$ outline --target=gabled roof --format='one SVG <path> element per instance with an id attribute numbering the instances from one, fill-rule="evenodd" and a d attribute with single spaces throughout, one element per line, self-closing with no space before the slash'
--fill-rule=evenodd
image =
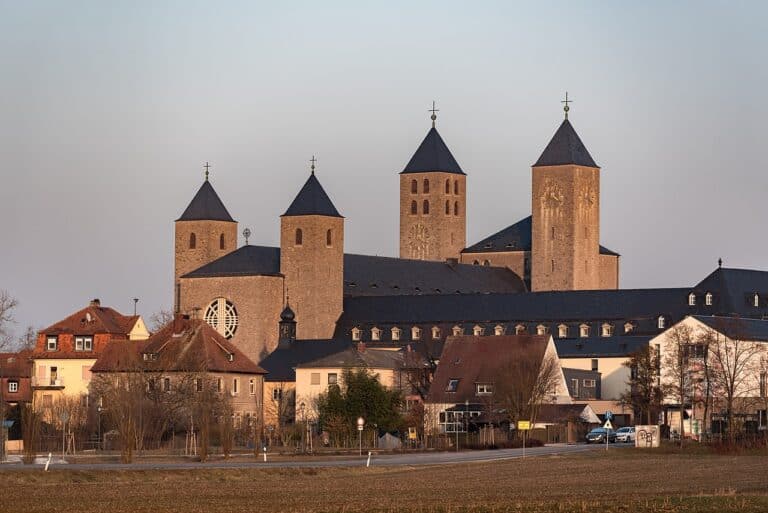
<path id="1" fill-rule="evenodd" d="M 33 363 L 31 359 L 31 351 L 26 350 L 15 353 L 0 353 L 0 377 L 5 378 L 26 378 L 31 377 Z"/>
<path id="2" fill-rule="evenodd" d="M 506 268 L 442 262 L 435 262 L 374 256 L 344 254 L 344 295 L 349 296 L 376 296 L 424 294 L 487 293 L 496 292 L 513 293 L 526 291 L 525 284 L 514 272 Z M 280 249 L 275 247 L 253 246 L 244 246 L 182 277 L 189 278 L 259 275 L 280 275 Z"/>
<path id="3" fill-rule="evenodd" d="M 289 382 L 295 381 L 295 368 L 301 364 L 322 358 L 329 355 L 343 351 L 351 346 L 351 342 L 347 339 L 332 339 L 328 340 L 292 340 L 289 345 L 279 347 L 260 362 L 260 366 L 269 373 L 265 376 L 265 381 L 274 382 L 282 381 Z"/>
<path id="4" fill-rule="evenodd" d="M 177 221 L 210 220 L 235 222 L 228 212 L 223 203 L 208 180 L 205 180 L 202 185 L 185 210 Z"/>
<path id="5" fill-rule="evenodd" d="M 759 270 L 728 268 L 719 268 L 711 273 L 694 287 L 693 291 L 702 294 L 709 292 L 713 293 L 713 304 L 710 310 L 713 315 L 737 315 L 753 317 L 768 316 L 768 272 Z M 755 307 L 753 300 L 755 292 L 760 296 L 760 306 Z"/>
<path id="6" fill-rule="evenodd" d="M 401 174 L 429 172 L 441 172 L 459 174 L 464 175 L 464 173 L 434 126 L 429 131 Z"/>
<path id="7" fill-rule="evenodd" d="M 604 337 L 596 336 L 580 338 L 558 339 L 554 340 L 559 358 L 595 358 L 618 357 L 627 357 L 648 345 L 653 336 L 649 335 L 637 336 L 633 336 L 617 335 L 619 336 Z"/>
<path id="8" fill-rule="evenodd" d="M 451 404 L 462 403 L 466 400 L 477 402 L 475 383 L 493 383 L 505 366 L 525 355 L 539 361 L 543 360 L 549 340 L 549 336 L 527 335 L 512 335 L 510 336 L 470 336 L 448 337 L 445 344 L 427 399 L 427 403 L 442 403 Z M 449 382 L 455 379 L 459 380 L 455 391 L 449 391 Z"/>
<path id="9" fill-rule="evenodd" d="M 207 372 L 261 374 L 266 372 L 252 361 L 238 348 L 203 320 L 178 316 L 146 340 L 140 343 L 134 342 L 111 341 L 92 369 L 95 372 L 116 372 L 141 369 L 158 372 Z M 156 357 L 144 359 L 143 354 L 156 355 Z"/>
<path id="10" fill-rule="evenodd" d="M 127 336 L 140 316 L 125 316 L 110 307 L 103 307 L 94 301 L 88 306 L 80 310 L 60 321 L 40 331 L 42 333 L 49 335 L 64 333 L 83 335 L 108 334 Z"/>
<path id="11" fill-rule="evenodd" d="M 365 348 L 361 351 L 356 347 L 347 347 L 346 349 L 320 358 L 297 365 L 300 368 L 357 368 L 380 369 L 398 369 L 403 368 L 405 364 L 405 360 L 402 352 L 388 349 L 375 349 Z"/>
<path id="12" fill-rule="evenodd" d="M 533 167 L 565 165 L 569 164 L 597 168 L 599 167 L 592 158 L 568 119 L 565 119 L 558 129 Z"/>
<path id="13" fill-rule="evenodd" d="M 303 186 L 283 216 L 319 215 L 333 217 L 342 217 L 337 210 L 313 172 Z"/>
<path id="14" fill-rule="evenodd" d="M 768 341 L 768 320 L 712 316 L 703 316 L 697 315 L 693 318 L 698 320 L 710 328 L 719 332 L 732 339 L 744 341 Z"/>
<path id="15" fill-rule="evenodd" d="M 532 247 L 532 216 L 529 216 L 462 250 L 462 253 L 480 253 L 499 252 L 522 251 L 530 251 Z M 607 255 L 619 256 L 619 254 L 603 246 L 599 246 L 599 250 L 600 254 Z"/>

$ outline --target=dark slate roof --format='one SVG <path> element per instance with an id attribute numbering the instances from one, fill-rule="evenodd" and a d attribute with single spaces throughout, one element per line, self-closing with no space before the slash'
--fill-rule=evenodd
<path id="1" fill-rule="evenodd" d="M 592 158 L 568 119 L 565 119 L 558 129 L 545 149 L 533 167 L 548 166 L 567 165 L 571 164 L 596 168 L 599 167 Z"/>
<path id="2" fill-rule="evenodd" d="M 432 127 L 404 169 L 401 174 L 428 172 L 442 172 L 458 174 L 465 174 L 453 156 L 445 143 L 434 126 Z"/>
<path id="3" fill-rule="evenodd" d="M 656 319 L 660 314 L 670 319 L 680 319 L 690 312 L 686 301 L 688 289 L 682 288 L 665 289 L 634 289 L 612 290 L 535 292 L 520 294 L 483 294 L 417 295 L 398 297 L 349 297 L 344 299 L 344 311 L 339 321 L 342 326 L 363 325 L 373 323 L 384 325 L 392 323 L 404 326 L 446 322 L 474 321 L 479 322 L 503 322 L 507 320 L 580 322 L 594 320 Z"/>
<path id="4" fill-rule="evenodd" d="M 627 357 L 647 345 L 653 337 L 652 335 L 647 335 L 643 336 L 623 336 L 601 337 L 597 336 L 580 338 L 564 339 L 555 339 L 555 344 L 559 358 L 584 358 Z M 567 366 L 565 362 L 562 365 Z"/>
<path id="5" fill-rule="evenodd" d="M 296 340 L 284 347 L 279 347 L 260 362 L 259 366 L 269 373 L 265 376 L 265 381 L 295 381 L 295 368 L 300 365 L 315 360 L 343 351 L 353 346 L 351 340 L 331 339 L 329 340 Z"/>
<path id="6" fill-rule="evenodd" d="M 342 217 L 337 210 L 313 172 L 299 192 L 283 216 L 319 215 L 333 217 Z"/>
<path id="7" fill-rule="evenodd" d="M 761 341 L 768 341 L 768 320 L 712 316 L 692 316 L 697 320 L 730 338 L 738 340 Z"/>
<path id="8" fill-rule="evenodd" d="M 184 277 L 214 277 L 260 275 L 276 275 L 280 273 L 280 249 L 275 247 L 256 246 L 246 245 L 183 276 Z"/>
<path id="9" fill-rule="evenodd" d="M 526 290 L 524 283 L 516 274 L 507 268 L 479 266 L 442 262 L 434 262 L 384 257 L 346 254 L 344 258 L 344 294 L 350 296 L 377 296 L 445 293 L 450 294 L 460 293 L 522 292 Z M 280 248 L 260 246 L 244 246 L 184 276 L 185 277 L 200 277 L 258 275 L 276 275 L 280 273 Z"/>
<path id="10" fill-rule="evenodd" d="M 768 316 L 768 272 L 758 270 L 727 268 L 718 268 L 694 287 L 692 291 L 698 295 L 702 296 L 709 292 L 713 294 L 713 304 L 707 313 L 715 315 L 737 315 L 749 317 L 759 317 Z M 756 292 L 760 297 L 760 306 L 754 307 L 754 296 Z M 703 303 L 705 298 L 699 296 L 698 303 Z"/>
<path id="11" fill-rule="evenodd" d="M 475 244 L 464 249 L 461 253 L 481 253 L 498 252 L 521 251 L 530 251 L 532 247 L 532 215 L 525 218 L 480 241 Z M 619 254 L 603 246 L 599 247 L 600 254 L 618 256 Z"/>
<path id="12" fill-rule="evenodd" d="M 209 181 L 206 179 L 190 203 L 181 216 L 177 221 L 208 220 L 213 220 L 234 222 L 234 220 L 230 215 Z"/>

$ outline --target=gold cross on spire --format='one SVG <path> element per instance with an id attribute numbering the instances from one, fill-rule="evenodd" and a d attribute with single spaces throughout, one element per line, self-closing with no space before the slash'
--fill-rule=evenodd
<path id="1" fill-rule="evenodd" d="M 436 103 L 437 102 L 433 101 L 432 109 L 427 110 L 432 113 L 431 115 L 432 125 L 433 129 L 435 126 L 435 122 L 437 117 L 435 112 L 439 112 L 439 109 L 436 109 Z"/>
<path id="2" fill-rule="evenodd" d="M 311 174 L 314 175 L 315 169 L 315 164 L 317 161 L 317 160 L 314 155 L 313 155 L 311 159 L 310 158 L 311 166 Z"/>
<path id="3" fill-rule="evenodd" d="M 566 90 L 565 96 L 565 100 L 561 101 L 564 105 L 565 118 L 567 121 L 568 117 L 568 113 L 570 109 L 569 104 L 573 102 L 573 100 L 569 100 L 568 97 L 568 93 Z"/>
<path id="4" fill-rule="evenodd" d="M 209 168 L 211 167 L 209 163 L 206 161 L 205 165 L 203 166 L 205 169 L 205 181 L 208 181 L 209 177 Z"/>

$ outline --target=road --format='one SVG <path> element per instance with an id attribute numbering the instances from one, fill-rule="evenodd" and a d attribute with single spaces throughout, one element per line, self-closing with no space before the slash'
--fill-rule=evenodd
<path id="1" fill-rule="evenodd" d="M 203 468 L 212 469 L 262 468 L 353 467 L 366 465 L 367 454 L 361 457 L 329 457 L 325 459 L 305 459 L 269 461 L 265 463 L 261 460 L 218 460 L 205 463 L 193 462 L 141 462 L 130 464 L 102 463 L 57 464 L 55 459 L 51 464 L 50 469 L 63 470 L 178 470 Z M 408 466 L 453 464 L 475 462 L 484 462 L 523 458 L 523 449 L 502 449 L 498 450 L 392 454 L 372 455 L 371 466 Z M 568 454 L 605 449 L 605 445 L 573 445 L 558 444 L 525 449 L 525 457 L 533 457 L 560 454 Z M 40 469 L 43 465 L 2 464 L 0 468 L 0 472 Z M 625 445 L 612 443 L 609 450 L 620 450 Z"/>

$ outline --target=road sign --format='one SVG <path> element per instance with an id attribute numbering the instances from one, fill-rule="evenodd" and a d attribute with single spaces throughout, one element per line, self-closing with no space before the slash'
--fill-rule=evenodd
<path id="1" fill-rule="evenodd" d="M 612 430 L 613 428 L 612 424 L 611 423 L 610 419 L 607 419 L 603 427 L 608 430 Z"/>
<path id="2" fill-rule="evenodd" d="M 605 412 L 605 416 L 606 420 L 611 420 L 614 416 L 613 412 L 609 410 Z"/>
<path id="3" fill-rule="evenodd" d="M 357 430 L 359 431 L 363 431 L 365 422 L 364 423 L 364 419 L 361 417 L 360 416 L 357 420 Z"/>
<path id="4" fill-rule="evenodd" d="M 417 438 L 417 432 L 415 427 L 409 427 L 408 434 L 408 439 L 411 440 L 416 440 Z"/>
<path id="5" fill-rule="evenodd" d="M 517 429 L 522 431 L 526 431 L 531 429 L 530 422 L 529 420 L 519 420 L 517 423 Z"/>

